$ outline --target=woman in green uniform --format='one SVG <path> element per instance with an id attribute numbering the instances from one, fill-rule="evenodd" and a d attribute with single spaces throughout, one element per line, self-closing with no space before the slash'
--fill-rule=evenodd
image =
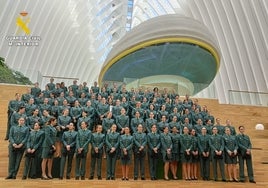
<path id="1" fill-rule="evenodd" d="M 129 127 L 125 127 L 125 131 L 124 129 L 125 134 L 120 136 L 120 147 L 121 153 L 120 153 L 122 169 L 122 176 L 123 174 L 122 180 L 129 180 L 129 166 L 131 162 L 132 158 L 132 154 L 133 138 L 130 134 L 130 129 Z"/>

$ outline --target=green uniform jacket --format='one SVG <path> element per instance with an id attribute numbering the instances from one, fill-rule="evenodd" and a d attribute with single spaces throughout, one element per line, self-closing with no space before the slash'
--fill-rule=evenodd
<path id="1" fill-rule="evenodd" d="M 22 116 L 26 121 L 26 114 L 25 113 L 23 114 L 17 113 L 19 112 L 14 112 L 11 117 L 10 123 L 11 127 L 13 126 L 17 126 L 18 125 L 18 121 Z"/>
<path id="2" fill-rule="evenodd" d="M 102 122 L 103 132 L 104 133 L 106 133 L 111 127 L 115 122 L 114 123 L 114 119 L 108 118 L 104 118 Z"/>
<path id="3" fill-rule="evenodd" d="M 99 152 L 101 153 L 102 152 L 102 148 L 105 142 L 105 135 L 101 133 L 93 133 L 92 136 L 91 142 L 92 146 L 92 150 L 97 147 Z"/>
<path id="4" fill-rule="evenodd" d="M 152 152 L 153 148 L 155 148 L 160 149 L 161 145 L 160 136 L 158 133 L 151 133 L 153 132 L 147 134 L 147 141 L 149 152 Z"/>
<path id="5" fill-rule="evenodd" d="M 147 120 L 146 118 L 145 124 L 147 132 L 148 133 L 152 132 L 151 131 L 152 124 L 153 125 L 157 125 L 157 120 L 153 118 L 153 119 L 148 118 Z"/>
<path id="6" fill-rule="evenodd" d="M 92 134 L 90 130 L 86 129 L 85 130 L 81 129 L 79 131 L 78 129 L 76 140 L 76 149 L 83 148 L 84 152 L 88 152 L 88 148 L 89 144 L 90 143 L 92 138 Z"/>
<path id="7" fill-rule="evenodd" d="M 249 149 L 251 150 L 252 148 L 252 146 L 249 136 L 244 134 L 239 134 L 236 136 L 239 150 L 238 149 L 239 155 L 240 153 L 243 157 L 244 156 L 248 148 Z"/>
<path id="8" fill-rule="evenodd" d="M 111 132 L 107 134 L 106 137 L 105 144 L 106 142 L 106 150 L 108 154 L 111 149 L 113 147 L 117 149 L 119 148 L 120 134 L 116 132 Z"/>
<path id="9" fill-rule="evenodd" d="M 32 130 L 34 131 L 31 131 L 28 138 L 27 143 L 26 149 L 35 149 L 37 152 L 37 150 L 41 150 L 42 145 L 45 135 L 44 131 L 40 130 L 36 131 L 37 130 Z"/>
<path id="10" fill-rule="evenodd" d="M 137 132 L 133 134 L 133 149 L 134 153 L 140 152 L 139 151 L 140 147 L 142 146 L 144 147 L 143 151 L 145 152 L 145 147 L 147 143 L 147 138 L 145 133 Z"/>
<path id="11" fill-rule="evenodd" d="M 129 126 L 129 116 L 125 115 L 120 115 L 116 117 L 116 124 L 118 127 L 119 132 L 121 129 L 126 127 Z"/>
<path id="12" fill-rule="evenodd" d="M 66 151 L 66 146 L 69 145 L 70 145 L 71 149 L 72 150 L 74 151 L 76 146 L 76 142 L 77 132 L 75 131 L 67 131 L 63 133 L 62 138 L 63 147 L 63 151 Z"/>
<path id="13" fill-rule="evenodd" d="M 192 144 L 192 136 L 187 134 L 184 134 L 180 136 L 180 153 L 183 154 L 184 154 L 185 151 L 189 149 L 192 150 L 193 145 Z"/>
<path id="14" fill-rule="evenodd" d="M 224 141 L 222 136 L 217 134 L 213 135 L 211 135 L 209 141 L 209 143 L 211 151 L 211 156 L 213 157 L 215 154 L 216 149 L 217 151 L 221 151 L 224 152 Z"/>
<path id="15" fill-rule="evenodd" d="M 132 152 L 133 142 L 133 136 L 124 134 L 125 135 L 121 135 L 120 138 L 120 142 L 121 156 L 123 156 L 124 155 L 122 151 L 122 149 L 126 148 L 128 155 L 129 156 L 131 156 Z"/>
<path id="16" fill-rule="evenodd" d="M 161 147 L 161 151 L 163 155 L 164 156 L 167 150 L 167 149 L 171 149 L 171 151 L 173 147 L 172 138 L 171 136 L 168 132 L 167 134 L 163 133 L 161 135 L 160 133 Z"/>
<path id="17" fill-rule="evenodd" d="M 10 146 L 13 147 L 12 145 L 15 144 L 23 144 L 22 148 L 26 148 L 27 141 L 29 134 L 29 128 L 26 126 L 25 125 L 21 126 L 17 125 L 18 126 L 12 126 L 10 130 L 9 138 Z"/>
<path id="18" fill-rule="evenodd" d="M 56 140 L 57 131 L 56 128 L 50 125 L 46 125 L 45 127 L 44 125 L 43 131 L 44 129 L 45 136 L 42 146 L 43 147 L 50 147 L 55 144 Z"/>
<path id="19" fill-rule="evenodd" d="M 132 118 L 131 121 L 131 129 L 134 134 L 137 130 L 138 125 L 140 124 L 144 126 L 144 122 L 142 118 Z"/>
<path id="20" fill-rule="evenodd" d="M 203 134 L 199 135 L 198 136 L 198 145 L 200 154 L 202 154 L 204 152 L 209 152 L 210 148 L 209 143 L 210 135 L 206 134 L 207 135 L 201 135 Z"/>

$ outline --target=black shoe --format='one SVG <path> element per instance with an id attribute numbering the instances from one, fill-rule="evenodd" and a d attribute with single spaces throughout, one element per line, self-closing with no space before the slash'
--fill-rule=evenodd
<path id="1" fill-rule="evenodd" d="M 98 180 L 102 180 L 102 177 L 100 176 L 98 176 Z"/>
<path id="2" fill-rule="evenodd" d="M 110 180 L 112 178 L 108 177 L 107 176 L 106 180 Z"/>
<path id="3" fill-rule="evenodd" d="M 156 176 L 155 178 L 154 176 L 154 180 L 157 180 Z"/>
<path id="4" fill-rule="evenodd" d="M 75 180 L 79 180 L 79 176 L 77 176 L 76 175 Z"/>
<path id="5" fill-rule="evenodd" d="M 53 179 L 53 177 L 52 176 L 48 176 L 48 179 Z"/>
<path id="6" fill-rule="evenodd" d="M 85 177 L 83 176 L 81 176 L 81 180 L 85 180 Z"/>
<path id="7" fill-rule="evenodd" d="M 141 177 L 141 180 L 145 180 L 145 177 Z"/>
<path id="8" fill-rule="evenodd" d="M 123 177 L 120 179 L 123 181 L 126 179 Z"/>
<path id="9" fill-rule="evenodd" d="M 154 180 L 154 177 L 151 177 L 151 180 Z"/>
<path id="10" fill-rule="evenodd" d="M 41 176 L 41 180 L 50 180 L 48 179 L 50 178 L 46 177 Z"/>
<path id="11" fill-rule="evenodd" d="M 256 181 L 252 180 L 248 181 L 251 183 L 256 183 Z"/>
<path id="12" fill-rule="evenodd" d="M 66 179 L 71 179 L 70 176 L 66 176 Z"/>
<path id="13" fill-rule="evenodd" d="M 138 178 L 136 177 L 134 177 L 134 180 L 138 180 Z"/>
<path id="14" fill-rule="evenodd" d="M 240 182 L 238 181 L 240 180 L 236 179 L 233 178 L 234 183 L 235 182 Z"/>
<path id="15" fill-rule="evenodd" d="M 115 178 L 113 177 L 111 177 L 111 180 L 115 180 Z"/>
<path id="16" fill-rule="evenodd" d="M 23 175 L 22 180 L 26 180 L 27 179 L 25 175 L 24 177 Z"/>
<path id="17" fill-rule="evenodd" d="M 93 176 L 91 176 L 90 175 L 89 180 L 93 180 Z"/>
<path id="18" fill-rule="evenodd" d="M 222 182 L 226 182 L 226 179 L 222 179 Z"/>
<path id="19" fill-rule="evenodd" d="M 63 177 L 59 177 L 59 180 L 63 180 Z"/>
<path id="20" fill-rule="evenodd" d="M 239 180 L 239 182 L 244 183 L 245 183 L 245 180 Z"/>
<path id="21" fill-rule="evenodd" d="M 32 179 L 36 179 L 36 176 L 31 176 L 33 177 L 29 177 Z"/>

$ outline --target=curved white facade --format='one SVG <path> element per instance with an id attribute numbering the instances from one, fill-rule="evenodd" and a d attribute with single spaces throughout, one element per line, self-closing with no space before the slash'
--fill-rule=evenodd
<path id="1" fill-rule="evenodd" d="M 268 1 L 264 0 L 136 0 L 132 1 L 122 0 L 98 0 L 94 1 L 84 0 L 27 0 L 23 1 L 11 0 L 0 0 L 0 56 L 6 58 L 6 62 L 10 67 L 23 73 L 34 82 L 38 79 L 38 70 L 43 75 L 79 78 L 79 82 L 87 81 L 89 85 L 96 81 L 103 63 L 113 44 L 125 34 L 130 26 L 134 27 L 144 21 L 159 15 L 175 13 L 190 17 L 204 23 L 214 35 L 218 42 L 221 53 L 221 65 L 219 72 L 214 81 L 208 88 L 197 95 L 201 97 L 209 97 L 218 98 L 221 103 L 229 103 L 229 90 L 268 92 L 268 20 Z M 30 20 L 27 25 L 31 31 L 31 35 L 40 37 L 39 46 L 32 47 L 20 46 L 9 46 L 7 36 L 17 36 L 19 31 L 16 21 L 20 12 L 25 10 Z M 250 98 L 246 98 L 242 95 L 237 99 L 242 103 L 247 103 Z"/>

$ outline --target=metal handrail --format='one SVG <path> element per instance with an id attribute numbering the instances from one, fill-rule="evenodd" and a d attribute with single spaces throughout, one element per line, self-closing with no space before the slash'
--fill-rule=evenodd
<path id="1" fill-rule="evenodd" d="M 264 97 L 268 95 L 268 92 L 259 92 L 255 91 L 237 90 L 228 90 L 228 96 L 229 104 L 240 104 L 253 105 L 262 106 L 266 106 L 266 102 L 268 107 L 267 98 L 268 97 Z M 244 101 L 244 102 L 239 102 L 240 100 Z M 240 95 L 240 97 L 238 96 L 236 95 Z M 246 103 L 245 100 L 247 101 Z"/>
<path id="2" fill-rule="evenodd" d="M 50 76 L 42 75 L 42 77 L 49 78 L 63 79 L 68 79 L 79 80 L 79 78 L 70 77 L 66 77 L 54 76 Z"/>
<path id="3" fill-rule="evenodd" d="M 228 90 L 229 93 L 230 91 L 233 92 L 248 93 L 253 93 L 264 94 L 268 94 L 268 92 L 264 92 L 250 91 L 236 90 Z"/>

